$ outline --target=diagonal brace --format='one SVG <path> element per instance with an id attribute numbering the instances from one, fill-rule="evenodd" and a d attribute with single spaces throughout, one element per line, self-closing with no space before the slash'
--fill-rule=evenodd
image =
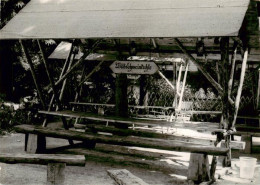
<path id="1" fill-rule="evenodd" d="M 68 70 L 57 82 L 56 81 L 54 85 L 57 86 L 67 78 L 73 71 L 74 70 L 82 63 L 89 54 L 93 52 L 93 51 L 102 41 L 102 39 L 98 40 L 92 45 L 92 48 L 91 48 L 85 52 L 84 53 L 82 57 L 69 69 L 71 70 Z M 53 92 L 53 88 L 52 88 L 48 91 L 49 94 L 52 90 Z"/>
<path id="2" fill-rule="evenodd" d="M 216 82 L 212 76 L 208 73 L 204 67 L 200 65 L 198 61 L 190 54 L 189 54 L 187 50 L 177 38 L 175 38 L 175 40 L 178 46 L 183 52 L 197 67 L 202 73 L 216 89 L 217 90 L 219 94 L 223 94 L 223 89 L 220 84 Z"/>

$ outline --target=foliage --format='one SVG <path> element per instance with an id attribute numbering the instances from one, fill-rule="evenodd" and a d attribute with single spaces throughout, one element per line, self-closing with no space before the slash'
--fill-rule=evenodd
<path id="1" fill-rule="evenodd" d="M 11 131 L 15 125 L 24 124 L 34 122 L 34 123 L 39 122 L 41 118 L 37 115 L 37 110 L 39 106 L 39 104 L 38 100 L 35 95 L 35 97 L 26 97 L 22 99 L 20 104 L 9 103 L 4 101 L 4 96 L 0 94 L 0 134 L 5 132 L 3 131 Z"/>

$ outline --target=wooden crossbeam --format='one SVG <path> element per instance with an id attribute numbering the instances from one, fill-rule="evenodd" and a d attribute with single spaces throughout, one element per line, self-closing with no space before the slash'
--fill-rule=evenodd
<path id="1" fill-rule="evenodd" d="M 65 73 L 56 83 L 55 81 L 55 86 L 57 86 L 62 82 L 77 68 L 85 59 L 89 54 L 93 52 L 93 51 L 102 41 L 102 39 L 98 40 L 92 45 L 92 47 L 85 52 L 84 53 L 82 57 L 72 66 L 71 66 L 70 70 Z M 53 90 L 52 88 L 47 92 L 49 93 Z"/>
<path id="2" fill-rule="evenodd" d="M 220 84 L 216 82 L 212 76 L 208 73 L 204 67 L 200 65 L 198 61 L 189 53 L 188 52 L 186 49 L 179 40 L 180 39 L 175 38 L 176 43 L 178 46 L 187 57 L 192 61 L 203 74 L 216 89 L 219 93 L 220 94 L 224 93 L 223 92 L 223 88 L 220 85 Z"/>

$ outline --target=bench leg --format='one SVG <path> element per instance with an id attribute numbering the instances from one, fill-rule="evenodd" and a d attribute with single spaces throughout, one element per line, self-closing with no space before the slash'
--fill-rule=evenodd
<path id="1" fill-rule="evenodd" d="M 252 136 L 250 135 L 242 135 L 241 137 L 241 141 L 245 141 L 245 146 L 244 153 L 249 154 L 251 154 L 252 150 Z"/>
<path id="2" fill-rule="evenodd" d="M 192 153 L 191 152 L 190 157 L 188 172 L 187 179 L 190 180 L 194 181 L 196 183 L 204 182 L 205 181 L 209 181 L 210 179 L 210 174 L 208 156 L 205 154 L 200 154 Z"/>
<path id="3" fill-rule="evenodd" d="M 44 153 L 44 152 L 46 149 L 46 138 L 42 135 L 28 134 L 27 143 L 26 149 L 27 153 L 35 154 L 36 153 Z M 25 144 L 26 146 L 26 143 Z"/>
<path id="4" fill-rule="evenodd" d="M 66 163 L 48 163 L 47 168 L 47 185 L 63 185 L 65 181 L 65 171 Z"/>

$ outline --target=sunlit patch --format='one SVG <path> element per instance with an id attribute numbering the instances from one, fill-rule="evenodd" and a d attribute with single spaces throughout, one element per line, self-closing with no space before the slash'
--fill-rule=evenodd
<path id="1" fill-rule="evenodd" d="M 187 180 L 187 177 L 185 176 L 173 174 L 170 174 L 170 176 L 178 178 L 178 179 Z"/>
<path id="2" fill-rule="evenodd" d="M 69 51 L 71 47 L 71 43 L 63 42 L 61 42 L 55 50 L 55 52 L 62 51 Z"/>
<path id="3" fill-rule="evenodd" d="M 21 32 L 24 34 L 25 34 L 33 30 L 35 26 L 30 26 L 28 27 Z"/>

